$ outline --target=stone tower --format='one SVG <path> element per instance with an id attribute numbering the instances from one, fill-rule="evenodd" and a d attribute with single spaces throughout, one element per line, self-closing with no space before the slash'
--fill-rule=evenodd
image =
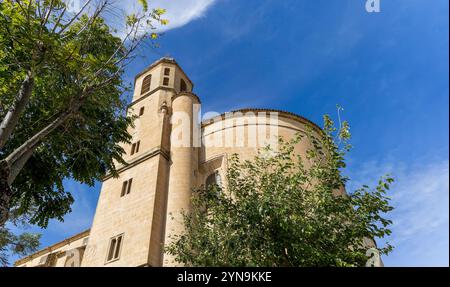
<path id="1" fill-rule="evenodd" d="M 162 58 L 136 76 L 133 99 L 129 107 L 128 112 L 137 116 L 134 127 L 129 131 L 132 135 L 132 143 L 124 147 L 127 153 L 124 158 L 128 165 L 119 166 L 119 178 L 108 176 L 104 180 L 87 246 L 83 258 L 82 266 L 163 266 L 163 244 L 169 232 L 166 232 L 166 224 L 169 214 L 177 215 L 181 209 L 187 209 L 193 180 L 193 166 L 197 166 L 194 148 L 190 146 L 171 147 L 170 135 L 172 129 L 181 123 L 174 122 L 172 127 L 170 116 L 173 112 L 189 116 L 192 120 L 193 106 L 199 102 L 198 97 L 191 93 L 193 84 L 176 62 L 170 58 Z M 180 227 L 170 225 L 178 231 Z"/>

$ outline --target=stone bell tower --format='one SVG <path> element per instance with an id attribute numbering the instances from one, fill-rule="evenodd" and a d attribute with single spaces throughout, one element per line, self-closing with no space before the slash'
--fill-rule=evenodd
<path id="1" fill-rule="evenodd" d="M 200 103 L 198 97 L 192 94 L 193 84 L 175 61 L 170 58 L 161 58 L 136 76 L 133 100 L 129 107 L 128 112 L 137 116 L 134 127 L 130 128 L 133 143 L 122 146 L 126 152 L 124 159 L 127 163 L 118 167 L 119 177 L 107 176 L 104 181 L 85 253 L 81 266 L 159 266 L 172 264 L 170 258 L 164 259 L 163 248 L 164 242 L 169 239 L 169 234 L 182 228 L 171 223 L 169 214 L 179 217 L 179 210 L 189 208 L 190 191 L 193 186 L 193 173 L 198 165 L 198 154 L 193 146 L 171 146 L 171 133 L 181 122 L 171 120 L 171 114 L 183 114 L 193 119 L 193 106 Z M 191 128 L 193 123 L 190 119 L 189 124 Z M 192 142 L 191 134 L 188 142 Z"/>

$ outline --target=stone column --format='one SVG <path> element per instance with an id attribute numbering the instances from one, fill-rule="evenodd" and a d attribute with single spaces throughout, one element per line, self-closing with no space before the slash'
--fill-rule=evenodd
<path id="1" fill-rule="evenodd" d="M 183 224 L 182 211 L 188 212 L 190 208 L 190 200 L 194 183 L 194 171 L 198 166 L 198 157 L 196 153 L 198 148 L 193 146 L 193 133 L 194 117 L 198 115 L 193 113 L 194 104 L 199 104 L 198 98 L 194 94 L 187 92 L 182 92 L 174 97 L 172 104 L 172 117 L 171 122 L 172 126 L 171 141 L 171 159 L 172 163 L 170 169 L 169 188 L 167 204 L 167 212 L 165 238 L 165 245 L 169 244 L 173 240 L 172 236 L 183 232 Z M 170 255 L 164 254 L 164 266 L 179 266 Z"/>

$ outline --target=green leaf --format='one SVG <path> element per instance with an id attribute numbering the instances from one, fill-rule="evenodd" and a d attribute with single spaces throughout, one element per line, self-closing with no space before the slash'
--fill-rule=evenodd
<path id="1" fill-rule="evenodd" d="M 138 0 L 138 1 L 142 6 L 144 11 L 147 12 L 148 10 L 148 5 L 147 0 Z"/>

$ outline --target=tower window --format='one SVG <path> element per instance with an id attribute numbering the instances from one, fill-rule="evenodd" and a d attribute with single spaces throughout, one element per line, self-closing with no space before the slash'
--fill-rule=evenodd
<path id="1" fill-rule="evenodd" d="M 164 74 L 165 76 L 169 76 L 170 74 L 170 69 L 169 68 L 165 68 L 164 70 Z"/>
<path id="2" fill-rule="evenodd" d="M 107 260 L 106 263 L 114 261 L 119 259 L 120 255 L 121 247 L 123 240 L 123 234 L 120 235 L 112 238 L 111 237 L 110 242 L 107 256 Z"/>
<path id="3" fill-rule="evenodd" d="M 126 195 L 130 194 L 131 190 L 132 182 L 132 178 L 128 180 L 123 182 L 121 193 L 121 197 L 125 196 Z"/>
<path id="4" fill-rule="evenodd" d="M 136 144 L 136 149 L 135 153 L 138 153 L 139 151 L 140 146 L 140 142 L 139 140 Z"/>
<path id="5" fill-rule="evenodd" d="M 141 107 L 139 112 L 139 116 L 142 116 L 144 113 L 145 107 Z"/>
<path id="6" fill-rule="evenodd" d="M 131 155 L 135 155 L 134 154 L 139 152 L 140 145 L 140 141 L 136 141 L 138 142 L 132 144 L 131 151 Z"/>
<path id="7" fill-rule="evenodd" d="M 143 79 L 141 91 L 141 95 L 142 95 L 150 91 L 151 81 L 152 76 L 150 75 L 148 75 Z"/>
<path id="8" fill-rule="evenodd" d="M 187 87 L 186 83 L 182 78 L 180 81 L 180 92 L 187 91 Z"/>
<path id="9" fill-rule="evenodd" d="M 215 171 L 207 177 L 205 184 L 206 188 L 209 188 L 210 186 L 217 185 L 220 187 L 221 185 L 221 179 L 220 175 L 218 171 Z"/>
<path id="10" fill-rule="evenodd" d="M 164 77 L 163 80 L 163 84 L 164 86 L 168 86 L 169 84 L 169 78 L 168 77 Z"/>

